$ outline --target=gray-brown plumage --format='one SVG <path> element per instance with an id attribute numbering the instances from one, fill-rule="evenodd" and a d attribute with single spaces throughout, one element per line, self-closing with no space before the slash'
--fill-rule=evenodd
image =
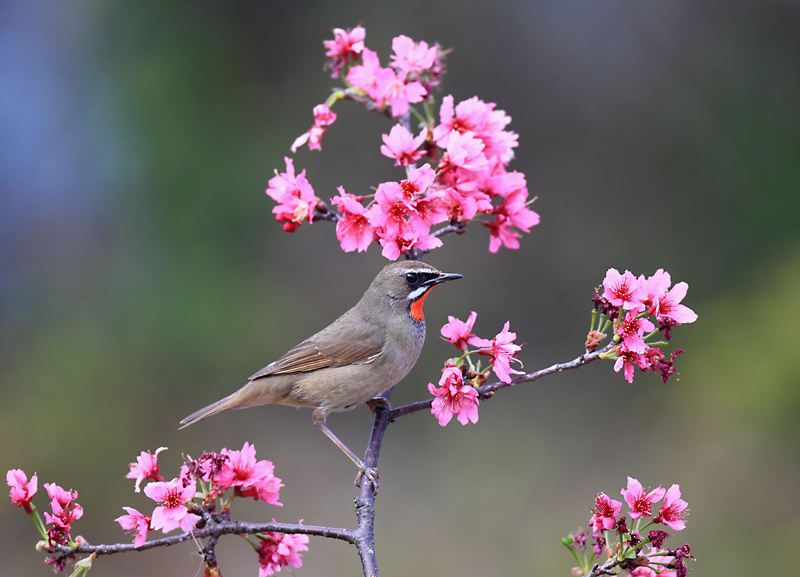
<path id="1" fill-rule="evenodd" d="M 377 396 L 397 384 L 411 369 L 418 359 L 425 337 L 425 326 L 422 304 L 432 288 L 445 281 L 461 278 L 459 274 L 446 274 L 427 264 L 413 260 L 386 265 L 376 277 L 359 302 L 331 324 L 250 377 L 249 382 L 233 394 L 190 415 L 181 421 L 181 429 L 225 410 L 272 404 L 314 408 L 312 419 L 359 467 L 377 487 L 377 472 L 370 471 L 330 430 L 325 423 L 328 413 L 348 410 Z"/>

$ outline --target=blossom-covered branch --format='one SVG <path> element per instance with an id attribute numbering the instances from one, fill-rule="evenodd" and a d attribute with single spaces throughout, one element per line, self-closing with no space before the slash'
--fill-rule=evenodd
<path id="1" fill-rule="evenodd" d="M 403 35 L 394 39 L 390 66 L 382 68 L 378 54 L 366 47 L 363 27 L 350 30 L 335 29 L 335 39 L 325 43 L 332 76 L 345 83 L 345 88 L 335 89 L 326 102 L 313 108 L 314 125 L 294 141 L 292 152 L 305 145 L 319 151 L 323 136 L 337 118 L 332 108 L 339 100 L 351 100 L 399 121 L 382 138 L 381 153 L 407 172 L 405 179 L 380 183 L 373 194 L 352 194 L 341 185 L 329 203 L 336 217 L 316 195 L 303 170 L 296 176 L 292 158 L 285 158 L 286 172 L 277 172 L 266 191 L 279 204 L 272 210 L 287 232 L 292 232 L 305 222 L 311 223 L 319 216 L 336 221 L 336 235 L 344 252 L 366 251 L 373 242 L 381 244 L 383 257 L 396 261 L 402 255 L 416 259 L 442 245 L 441 236 L 463 230 L 470 221 L 480 222 L 490 230 L 489 250 L 496 253 L 500 247 L 519 248 L 520 231 L 526 233 L 539 222 L 539 215 L 528 207 L 531 203 L 524 173 L 507 170 L 519 141 L 516 133 L 505 129 L 512 119 L 505 112 L 475 97 L 456 103 L 452 95 L 444 97 L 436 115 L 432 90 L 438 86 L 444 70 L 444 51 L 423 41 L 417 43 Z M 413 133 L 410 120 L 413 115 L 420 120 L 419 133 Z"/>
<path id="2" fill-rule="evenodd" d="M 687 573 L 686 560 L 693 559 L 690 546 L 686 544 L 676 549 L 664 546 L 670 534 L 654 525 L 662 524 L 674 532 L 684 530 L 687 504 L 681 497 L 680 487 L 674 483 L 668 490 L 660 486 L 653 490 L 645 489 L 637 479 L 628 476 L 627 485 L 620 492 L 630 510 L 631 526 L 628 526 L 627 517 L 622 514 L 622 503 L 601 492 L 596 495 L 589 526 L 592 530 L 591 535 L 586 531 L 579 530 L 562 539 L 562 543 L 571 553 L 579 565 L 573 569 L 573 574 L 589 577 L 600 575 L 617 575 L 620 570 L 637 577 L 685 577 Z M 653 506 L 663 499 L 663 503 L 654 516 Z M 605 557 L 606 561 L 601 566 L 598 561 Z"/>
<path id="3" fill-rule="evenodd" d="M 611 348 L 611 343 L 606 348 L 593 352 L 588 352 L 568 362 L 554 364 L 546 368 L 512 378 L 509 382 L 499 381 L 478 385 L 475 389 L 479 398 L 488 398 L 497 391 L 504 388 L 535 381 L 545 376 L 577 368 L 600 359 L 602 354 Z M 429 399 L 393 408 L 389 411 L 389 418 L 393 420 L 404 415 L 431 408 L 436 399 Z"/>

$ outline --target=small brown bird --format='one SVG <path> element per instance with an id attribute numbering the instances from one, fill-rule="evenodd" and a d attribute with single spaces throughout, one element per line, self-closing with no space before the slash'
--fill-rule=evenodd
<path id="1" fill-rule="evenodd" d="M 181 429 L 225 410 L 272 404 L 314 408 L 312 420 L 359 468 L 358 485 L 362 475 L 366 474 L 377 490 L 377 471 L 368 467 L 334 435 L 325 422 L 329 413 L 349 410 L 387 391 L 407 375 L 419 357 L 425 337 L 423 303 L 432 288 L 441 283 L 463 277 L 458 274 L 443 273 L 427 264 L 413 260 L 386 265 L 373 281 L 358 303 L 329 325 L 250 377 L 248 383 L 231 395 L 190 415 L 181 421 Z"/>

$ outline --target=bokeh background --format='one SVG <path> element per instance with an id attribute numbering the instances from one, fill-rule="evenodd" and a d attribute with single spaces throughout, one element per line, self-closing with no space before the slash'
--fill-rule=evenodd
<path id="1" fill-rule="evenodd" d="M 394 404 L 426 398 L 426 385 L 455 350 L 436 338 L 447 316 L 478 311 L 477 333 L 490 338 L 510 318 L 528 371 L 580 355 L 589 320 L 590 296 L 609 266 L 649 274 L 662 267 L 691 286 L 685 302 L 701 315 L 697 324 L 674 330 L 674 342 L 688 352 L 679 359 L 680 377 L 665 385 L 653 374 L 638 374 L 631 386 L 605 362 L 505 391 L 483 405 L 478 425 L 440 427 L 430 415 L 418 413 L 392 425 L 383 446 L 377 516 L 378 561 L 384 575 L 568 575 L 573 563 L 559 538 L 587 523 L 596 492 L 617 496 L 628 474 L 651 486 L 679 483 L 690 508 L 687 528 L 673 544 L 692 543 L 696 576 L 791 574 L 790 545 L 800 539 L 799 368 L 797 329 L 800 317 L 800 9 L 795 2 L 435 1 L 160 2 L 4 0 L 0 8 L 0 464 L 78 490 L 86 514 L 73 529 L 93 543 L 131 541 L 113 521 L 125 506 L 152 507 L 124 476 L 139 451 L 170 447 L 159 459 L 167 477 L 177 471 L 182 456 L 253 442 L 283 480 L 282 508 L 240 504 L 239 518 L 353 526 L 353 467 L 311 423 L 309 411 L 275 407 L 228 413 L 178 433 L 181 417 L 237 388 L 246 377 L 352 306 L 384 261 L 375 246 L 366 254 L 341 253 L 331 223 L 316 223 L 287 235 L 273 219 L 265 185 L 332 86 L 321 47 L 333 28 L 365 24 L 368 44 L 387 62 L 392 38 L 399 34 L 453 48 L 441 93 L 461 100 L 477 95 L 507 111 L 521 142 L 511 168 L 525 172 L 543 222 L 522 240 L 521 250 L 489 254 L 487 230 L 475 226 L 426 258 L 437 267 L 465 275 L 428 300 L 429 339 L 419 364 L 393 395 Z M 401 174 L 377 150 L 391 122 L 344 101 L 319 153 L 302 150 L 295 156 L 324 200 L 340 185 L 356 193 Z M 0 504 L 0 548 L 4 575 L 47 575 L 29 519 L 6 501 Z M 201 565 L 191 543 L 163 550 L 99 559 L 92 575 L 196 575 Z M 313 538 L 298 575 L 358 575 L 356 551 L 341 543 Z M 243 540 L 228 538 L 218 550 L 225 576 L 256 575 L 256 557 Z M 365 446 L 369 411 L 362 407 L 328 422 L 357 453 Z"/>

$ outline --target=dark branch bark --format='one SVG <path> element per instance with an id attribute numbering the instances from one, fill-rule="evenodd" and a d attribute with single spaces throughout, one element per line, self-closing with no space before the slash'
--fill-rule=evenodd
<path id="1" fill-rule="evenodd" d="M 192 539 L 202 539 L 208 537 L 215 539 L 228 534 L 252 534 L 270 532 L 277 532 L 293 534 L 303 534 L 343 540 L 351 544 L 355 542 L 355 532 L 351 529 L 280 523 L 276 522 L 262 523 L 254 523 L 239 521 L 230 521 L 216 522 L 212 521 L 208 526 L 181 534 L 148 541 L 138 548 L 131 544 L 97 545 L 91 545 L 84 540 L 74 549 L 66 545 L 59 545 L 54 547 L 54 552 L 62 555 L 83 554 L 107 555 L 133 551 L 143 551 L 154 548 L 174 545 Z"/>
<path id="2" fill-rule="evenodd" d="M 375 549 L 374 526 L 374 503 L 377 493 L 377 487 L 373 487 L 371 482 L 364 476 L 362 480 L 359 496 L 355 501 L 358 526 L 355 532 L 355 544 L 362 562 L 362 566 L 365 577 L 378 577 L 378 572 Z M 373 420 L 368 445 L 363 458 L 364 463 L 369 467 L 377 469 L 378 461 L 383 435 L 389 423 L 388 414 L 391 408 L 388 401 L 391 393 L 391 389 L 369 403 L 373 416 Z"/>

